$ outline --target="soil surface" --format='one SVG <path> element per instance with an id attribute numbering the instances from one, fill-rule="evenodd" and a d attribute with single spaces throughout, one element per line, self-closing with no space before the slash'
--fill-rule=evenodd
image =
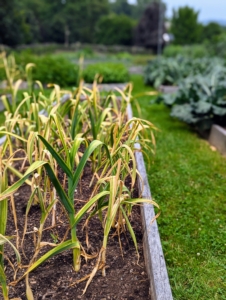
<path id="1" fill-rule="evenodd" d="M 142 228 L 139 207 L 134 207 L 132 215 L 130 219 L 137 238 L 139 253 L 139 262 L 132 239 L 127 231 L 120 236 L 121 244 L 121 250 L 120 248 L 118 235 L 112 229 L 108 242 L 106 257 L 106 277 L 103 277 L 100 269 L 96 274 L 84 295 L 82 295 L 86 282 L 74 283 L 88 274 L 93 270 L 98 257 L 86 261 L 82 256 L 81 271 L 75 272 L 72 268 L 72 254 L 71 250 L 66 251 L 48 260 L 29 274 L 29 281 L 35 300 L 50 299 L 55 300 L 90 299 L 96 299 L 105 300 L 109 299 L 146 300 L 150 299 L 149 290 L 149 281 L 145 270 L 142 246 Z M 84 219 L 77 228 L 79 241 L 86 252 L 91 255 L 97 254 L 101 248 L 103 235 L 103 229 L 98 217 L 93 217 L 90 221 L 88 228 L 90 247 L 86 246 L 86 229 L 83 229 Z M 29 212 L 27 230 L 24 241 L 23 248 L 26 258 L 22 253 L 22 247 L 19 248 L 21 255 L 23 266 L 28 265 L 31 258 L 34 253 L 34 240 L 38 236 L 33 232 L 35 227 L 39 228 L 40 212 L 39 205 L 34 205 Z M 58 243 L 62 241 L 68 228 L 68 221 L 60 203 L 57 203 L 56 216 L 56 225 L 51 229 L 51 215 L 46 221 L 42 237 L 42 241 L 53 243 Z M 18 230 L 21 242 L 25 220 L 26 205 L 30 195 L 30 186 L 24 185 L 14 194 L 17 214 Z M 90 167 L 87 166 L 75 194 L 75 205 L 77 209 L 90 197 L 90 190 L 89 185 L 92 177 Z M 9 299 L 26 299 L 26 289 L 25 280 L 23 279 L 14 286 L 10 286 L 9 291 Z M 10 202 L 9 203 L 9 215 L 7 229 L 7 235 L 11 235 L 15 234 L 15 227 Z M 6 273 L 9 282 L 14 282 L 14 272 L 7 259 L 5 259 Z M 4 249 L 8 259 L 16 266 L 15 254 L 7 244 Z M 42 248 L 39 256 L 51 249 L 49 245 Z M 20 268 L 17 273 L 16 278 L 19 278 L 23 274 L 25 269 Z M 133 197 L 137 197 L 137 191 L 133 191 Z M 3 299 L 1 292 L 0 293 L 0 299 Z M 66 237 L 70 238 L 69 233 Z M 13 242 L 15 245 L 15 238 Z"/>

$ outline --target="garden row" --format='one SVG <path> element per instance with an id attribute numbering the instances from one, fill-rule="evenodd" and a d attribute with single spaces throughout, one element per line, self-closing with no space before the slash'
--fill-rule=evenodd
<path id="1" fill-rule="evenodd" d="M 207 58 L 190 60 L 190 58 L 178 57 L 177 58 L 157 59 L 150 62 L 145 71 L 145 82 L 157 88 L 161 85 L 175 85 L 178 87 L 175 92 L 171 94 L 161 95 L 156 99 L 157 103 L 162 102 L 171 108 L 171 116 L 175 117 L 193 126 L 201 133 L 205 135 L 208 134 L 212 124 L 218 124 L 222 126 L 226 126 L 226 61 L 219 58 Z"/>
<path id="2" fill-rule="evenodd" d="M 144 134 L 147 130 L 152 132 L 155 128 L 150 122 L 136 118 L 127 120 L 126 113 L 127 105 L 132 98 L 130 85 L 123 91 L 118 91 L 121 97 L 120 104 L 116 95 L 112 93 L 102 97 L 99 93 L 95 82 L 92 89 L 84 88 L 81 83 L 73 92 L 67 92 L 67 101 L 61 101 L 65 91 L 61 91 L 59 85 L 54 85 L 49 97 L 44 96 L 42 84 L 38 83 L 40 90 L 37 95 L 29 91 L 25 92 L 23 100 L 18 104 L 17 97 L 19 81 L 15 82 L 11 67 L 12 59 L 3 58 L 9 83 L 12 89 L 12 105 L 8 105 L 6 100 L 5 123 L 0 129 L 0 133 L 6 136 L 1 147 L 0 173 L 0 277 L 2 292 L 4 299 L 21 296 L 23 288 L 21 282 L 25 278 L 27 299 L 33 299 L 33 295 L 29 275 L 35 269 L 50 259 L 54 260 L 58 254 L 71 249 L 72 253 L 72 266 L 75 271 L 79 271 L 81 266 L 81 256 L 85 257 L 86 262 L 95 259 L 90 273 L 82 273 L 72 285 L 71 278 L 65 278 L 68 288 L 81 281 L 88 280 L 83 292 L 85 292 L 96 272 L 100 269 L 105 277 L 107 247 L 111 230 L 120 238 L 121 234 L 127 230 L 138 254 L 137 239 L 131 223 L 131 215 L 134 205 L 145 202 L 156 204 L 151 200 L 133 196 L 137 174 L 136 162 L 134 154 L 138 137 L 143 150 L 153 151 L 151 145 Z M 24 206 L 18 209 L 17 198 L 19 194 L 16 190 L 26 182 L 28 186 L 29 195 L 26 199 L 24 192 L 21 200 Z M 97 222 L 102 229 L 102 242 L 90 235 L 90 231 Z M 31 72 L 33 65 L 29 64 L 25 67 L 28 84 L 32 86 Z M 78 199 L 78 192 L 81 188 L 87 194 L 84 199 Z M 85 237 L 81 243 L 83 228 L 87 229 Z M 83 179 L 88 176 L 88 183 L 84 186 Z M 35 218 L 31 217 L 34 209 L 36 210 Z M 20 292 L 16 289 L 19 285 Z"/>
<path id="3" fill-rule="evenodd" d="M 48 55 L 40 56 L 33 55 L 25 52 L 23 52 L 20 54 L 14 53 L 14 56 L 10 55 L 9 66 L 11 73 L 15 80 L 20 78 L 24 80 L 26 79 L 26 65 L 32 62 L 33 66 L 32 76 L 34 81 L 37 80 L 45 84 L 50 83 L 60 84 L 58 85 L 65 87 L 75 86 L 79 81 L 82 77 L 85 81 L 85 82 L 92 83 L 97 73 L 100 79 L 105 83 L 118 82 L 128 82 L 129 78 L 128 72 L 124 65 L 120 63 L 98 63 L 87 66 L 83 71 L 82 61 L 80 65 L 72 63 L 65 58 L 59 55 L 56 57 Z M 1 64 L 0 73 L 0 81 L 7 79 L 7 75 L 5 72 L 4 64 Z"/>
<path id="4" fill-rule="evenodd" d="M 217 37 L 217 39 L 215 35 L 216 40 L 212 40 L 206 41 L 207 42 L 202 44 L 182 45 L 174 45 L 172 44 L 164 48 L 163 53 L 164 57 L 175 57 L 178 55 L 189 57 L 192 59 L 199 58 L 207 57 L 211 57 L 218 56 L 216 57 L 226 58 L 226 35 L 224 34 L 222 35 Z"/>

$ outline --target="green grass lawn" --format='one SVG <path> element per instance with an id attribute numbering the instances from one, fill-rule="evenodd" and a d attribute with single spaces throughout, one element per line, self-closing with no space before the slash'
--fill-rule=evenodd
<path id="1" fill-rule="evenodd" d="M 201 300 L 226 299 L 226 183 L 226 159 L 217 152 L 212 151 L 208 143 L 204 140 L 199 138 L 196 133 L 192 132 L 188 126 L 170 117 L 168 109 L 162 105 L 150 105 L 150 97 L 139 98 L 139 103 L 141 107 L 142 117 L 154 123 L 161 130 L 156 135 L 157 145 L 156 156 L 152 158 L 153 163 L 148 166 L 148 175 L 152 196 L 161 207 L 161 214 L 158 220 L 159 229 L 174 299 L 179 300 Z M 142 78 L 138 76 L 133 76 L 134 88 L 134 93 L 151 89 L 144 86 Z"/>

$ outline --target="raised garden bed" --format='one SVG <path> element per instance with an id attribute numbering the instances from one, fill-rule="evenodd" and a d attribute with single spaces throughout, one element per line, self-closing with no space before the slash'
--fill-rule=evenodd
<path id="1" fill-rule="evenodd" d="M 225 156 L 226 156 L 226 129 L 218 125 L 212 125 L 208 141 L 209 141 L 210 144 L 216 148 L 219 152 Z"/>
<path id="2" fill-rule="evenodd" d="M 179 88 L 178 87 L 178 86 L 162 85 L 157 89 L 161 92 L 167 94 L 173 94 L 177 92 Z"/>
<path id="3" fill-rule="evenodd" d="M 142 237 L 142 227 L 139 208 L 137 207 L 133 213 L 131 222 L 137 237 L 140 258 L 138 262 L 132 239 L 127 233 L 121 237 L 121 242 L 122 250 L 120 250 L 118 238 L 113 229 L 110 234 L 107 252 L 107 262 L 106 277 L 102 276 L 100 270 L 95 276 L 83 297 L 82 294 L 87 280 L 80 283 L 74 284 L 79 280 L 92 272 L 96 262 L 96 259 L 86 261 L 82 256 L 82 267 L 79 273 L 74 272 L 72 268 L 72 259 L 70 251 L 66 251 L 47 261 L 33 272 L 29 275 L 30 286 L 36 299 L 101 299 L 126 299 L 135 300 L 154 299 L 150 297 L 149 288 L 149 282 L 145 267 L 143 252 Z M 62 239 L 68 226 L 68 221 L 64 216 L 60 204 L 57 204 L 56 210 L 57 226 L 51 226 L 51 217 L 46 222 L 46 229 L 43 235 L 43 240 L 53 243 Z M 90 220 L 89 229 L 89 241 L 90 245 L 89 249 L 86 248 L 87 255 L 98 253 L 102 243 L 103 228 L 97 217 Z M 30 196 L 30 189 L 27 185 L 23 185 L 15 195 L 16 209 L 18 213 L 18 230 L 23 233 L 24 219 L 27 203 Z M 75 195 L 77 208 L 84 201 L 90 197 L 89 192 L 90 192 L 89 185 L 92 177 L 90 168 L 88 165 L 85 170 Z M 29 222 L 27 232 L 34 232 L 34 225 L 39 225 L 40 213 L 40 209 L 37 205 L 32 207 L 29 213 Z M 26 299 L 24 280 L 22 280 L 15 286 L 10 287 L 10 299 L 17 297 L 20 299 Z M 24 245 L 27 259 L 23 259 L 23 263 L 28 263 L 33 254 L 33 235 L 29 234 L 25 236 Z M 82 230 L 83 221 L 77 229 L 80 242 L 84 245 L 86 242 L 86 230 Z M 10 212 L 6 235 L 12 233 L 15 229 L 13 220 L 13 216 Z M 6 273 L 8 278 L 13 281 L 14 272 L 6 262 Z M 7 246 L 5 250 L 9 258 L 13 259 L 13 251 Z M 134 191 L 134 197 L 138 196 L 137 191 Z"/>
<path id="4" fill-rule="evenodd" d="M 146 269 L 149 277 L 150 283 L 150 292 L 152 300 L 169 300 L 173 299 L 167 271 L 159 233 L 154 208 L 152 205 L 148 205 L 144 204 L 141 208 L 141 213 L 143 228 L 143 249 L 145 257 Z M 139 191 L 142 192 L 142 197 L 151 199 L 152 198 L 149 184 L 144 161 L 143 155 L 141 151 L 135 153 L 138 171 L 140 173 L 141 177 L 138 182 Z M 128 106 L 128 114 L 129 118 L 132 118 L 132 113 L 131 106 Z M 136 148 L 140 149 L 140 145 L 138 143 Z"/>
<path id="5" fill-rule="evenodd" d="M 107 92 L 114 91 L 116 87 L 121 90 L 124 90 L 125 88 L 128 84 L 129 83 L 102 83 L 97 85 L 99 91 L 105 91 Z M 90 89 L 92 89 L 92 86 L 94 85 L 87 83 L 86 82 L 84 86 Z"/>
<path id="6" fill-rule="evenodd" d="M 107 266 L 109 269 L 107 277 L 96 276 L 89 287 L 85 296 L 81 296 L 85 283 L 73 285 L 75 281 L 92 271 L 94 264 L 82 260 L 86 270 L 82 270 L 80 275 L 72 271 L 71 264 L 71 256 L 68 252 L 64 252 L 53 259 L 49 260 L 39 268 L 42 272 L 41 277 L 38 269 L 31 273 L 30 278 L 30 285 L 32 290 L 36 292 L 35 299 L 45 299 L 49 298 L 54 299 L 81 299 L 99 299 L 100 295 L 104 299 L 147 299 L 151 295 L 151 300 L 165 300 L 172 299 L 171 292 L 159 235 L 153 206 L 149 204 L 142 207 L 142 216 L 144 232 L 143 236 L 146 265 L 150 282 L 150 292 L 149 289 L 149 283 L 145 274 L 144 265 L 144 261 L 142 255 L 142 232 L 139 222 L 139 210 L 135 210 L 135 214 L 132 217 L 131 224 L 136 226 L 135 230 L 137 237 L 138 247 L 141 257 L 138 266 L 136 254 L 131 248 L 132 240 L 128 233 L 125 233 L 125 237 L 121 239 L 121 252 L 119 246 L 117 253 L 115 242 L 118 239 L 112 231 L 112 236 L 109 240 L 108 257 Z M 142 153 L 137 151 L 136 156 L 138 170 L 142 177 L 138 184 L 140 191 L 142 190 L 142 198 L 146 198 L 151 199 L 151 196 L 143 160 Z M 81 182 L 78 187 L 75 195 L 81 202 L 90 197 L 85 195 L 84 191 L 88 190 L 88 186 L 91 179 L 89 163 L 84 171 Z M 26 186 L 14 195 L 17 203 L 17 210 L 23 215 L 26 210 Z M 63 236 L 60 227 L 64 227 L 67 223 L 62 217 L 63 211 L 59 209 L 57 216 L 60 222 L 57 226 L 60 230 L 56 233 L 53 228 L 50 232 L 50 241 L 56 239 L 62 240 Z M 93 230 L 90 234 L 90 241 L 101 246 L 101 239 L 98 232 L 103 230 L 100 225 L 99 230 L 95 224 L 98 220 L 93 219 L 90 225 Z M 31 216 L 28 231 L 35 233 L 34 226 L 40 217 L 40 208 L 34 207 L 29 211 Z M 19 289 L 16 287 L 11 289 L 10 296 L 25 299 L 24 284 L 22 280 L 18 285 Z M 86 252 L 91 255 L 97 250 L 94 245 Z M 32 244 L 33 238 L 32 234 L 26 237 L 28 244 Z M 79 236 L 80 242 L 86 236 L 81 232 Z M 46 226 L 51 228 L 51 220 L 48 220 Z M 129 107 L 128 113 L 130 118 L 132 117 L 131 110 Z M 23 224 L 18 222 L 18 228 L 22 229 Z M 111 268 L 116 265 L 119 266 L 116 270 Z M 123 273 L 119 273 L 118 268 L 123 269 Z M 42 237 L 48 240 L 45 232 Z M 135 191 L 136 197 L 141 192 Z M 88 178 L 88 184 L 83 179 Z M 9 220 L 13 218 L 9 214 Z M 63 174 L 58 177 L 64 178 Z M 71 284 L 74 288 L 69 288 Z M 7 270 L 11 269 L 8 265 Z M 136 281 L 136 287 L 133 286 Z M 12 279 L 12 274 L 9 273 Z"/>

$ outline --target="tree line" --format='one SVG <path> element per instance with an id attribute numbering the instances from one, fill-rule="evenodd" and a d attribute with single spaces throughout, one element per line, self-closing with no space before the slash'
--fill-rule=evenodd
<path id="1" fill-rule="evenodd" d="M 79 42 L 84 43 L 98 43 L 108 45 L 118 44 L 125 45 L 131 45 L 137 40 L 134 36 L 139 25 L 142 21 L 141 27 L 143 31 L 150 31 L 151 27 L 156 28 L 158 21 L 154 20 L 155 26 L 150 25 L 151 20 L 145 22 L 144 17 L 144 12 L 151 4 L 155 10 L 152 15 L 158 16 L 158 6 L 161 0 L 136 0 L 135 4 L 131 4 L 126 0 L 19 0 L 0 0 L 0 44 L 7 45 L 13 47 L 22 44 L 47 43 L 59 43 L 67 45 L 71 43 Z M 174 11 L 170 28 L 167 30 L 172 33 L 174 37 L 173 43 L 180 45 L 199 43 L 206 40 L 213 41 L 225 31 L 218 23 L 212 23 L 204 26 L 198 22 L 198 12 L 187 6 Z"/>
<path id="2" fill-rule="evenodd" d="M 112 43 L 127 44 L 132 44 L 132 29 L 140 17 L 143 9 L 151 0 L 139 0 L 133 5 L 128 3 L 127 0 L 117 0 L 113 2 L 109 0 L 17 0 L 0 0 L 0 44 L 15 46 L 19 44 L 44 43 L 48 42 L 65 43 L 83 42 L 86 43 L 110 43 L 110 39 L 102 35 L 103 27 L 112 28 Z M 121 28 L 120 32 L 117 30 Z M 117 26 L 116 35 L 115 32 Z"/>
<path id="3" fill-rule="evenodd" d="M 215 22 L 211 22 L 205 25 L 199 22 L 198 18 L 199 14 L 199 11 L 195 11 L 192 7 L 186 6 L 173 11 L 173 15 L 171 21 L 170 31 L 174 37 L 174 44 L 179 45 L 185 45 L 196 44 L 206 42 L 212 43 L 217 42 L 225 36 L 226 32 L 226 28 Z"/>

